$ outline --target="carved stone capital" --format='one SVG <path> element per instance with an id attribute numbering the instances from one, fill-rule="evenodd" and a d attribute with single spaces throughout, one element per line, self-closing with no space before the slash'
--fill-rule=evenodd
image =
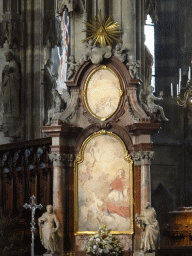
<path id="1" fill-rule="evenodd" d="M 62 166 L 62 155 L 59 153 L 51 153 L 49 154 L 49 158 L 52 162 L 53 160 L 53 164 L 54 168 L 56 166 Z"/>
<path id="2" fill-rule="evenodd" d="M 75 158 L 75 155 L 73 154 L 65 154 L 63 159 L 64 163 L 65 166 L 69 167 L 73 167 Z"/>
<path id="3" fill-rule="evenodd" d="M 135 164 L 143 164 L 143 162 L 147 163 L 152 160 L 153 160 L 154 156 L 154 152 L 152 151 L 141 151 L 139 152 L 135 152 L 131 153 L 131 156 Z"/>
<path id="4" fill-rule="evenodd" d="M 134 152 L 130 154 L 132 155 L 131 156 L 134 162 L 142 161 L 140 160 L 142 159 L 141 152 Z"/>
<path id="5" fill-rule="evenodd" d="M 153 160 L 154 158 L 154 153 L 155 155 L 154 151 L 143 151 L 142 153 L 141 151 L 142 159 Z"/>
<path id="6" fill-rule="evenodd" d="M 71 154 L 63 154 L 57 153 L 53 152 L 55 153 L 50 153 L 49 156 L 50 160 L 53 161 L 53 166 L 64 166 L 62 165 L 67 166 L 65 165 L 69 166 L 73 165 L 73 163 L 75 159 L 75 155 Z"/>

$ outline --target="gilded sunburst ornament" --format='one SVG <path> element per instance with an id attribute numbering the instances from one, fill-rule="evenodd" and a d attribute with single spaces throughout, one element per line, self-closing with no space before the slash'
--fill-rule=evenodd
<path id="1" fill-rule="evenodd" d="M 90 40 L 91 38 L 94 42 L 94 45 L 100 44 L 100 47 L 104 47 L 113 43 L 113 41 L 117 41 L 121 42 L 122 41 L 118 39 L 118 37 L 121 31 L 118 30 L 119 25 L 117 22 L 113 22 L 111 16 L 106 19 L 102 19 L 101 10 L 99 13 L 99 17 L 93 17 L 89 22 L 85 22 L 87 26 L 87 30 L 83 30 L 83 32 L 87 32 L 88 37 L 87 38 L 83 40 L 83 43 Z"/>

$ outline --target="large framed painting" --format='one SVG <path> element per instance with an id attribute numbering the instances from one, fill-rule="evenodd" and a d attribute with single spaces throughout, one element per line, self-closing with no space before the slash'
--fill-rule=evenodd
<path id="1" fill-rule="evenodd" d="M 117 234 L 133 234 L 133 194 L 132 161 L 123 141 L 115 134 L 109 131 L 101 130 L 88 137 L 83 143 L 79 153 L 76 158 L 74 165 L 75 171 L 75 234 L 93 234 L 103 225 L 105 225 L 112 230 L 112 233 Z"/>
<path id="2" fill-rule="evenodd" d="M 122 90 L 120 84 L 120 82 L 116 74 L 109 68 L 103 65 L 97 68 L 93 71 L 91 73 L 86 81 L 83 93 L 84 101 L 87 108 L 90 114 L 96 118 L 102 121 L 104 121 L 112 116 L 116 111 L 119 105 L 121 98 L 122 94 Z"/>

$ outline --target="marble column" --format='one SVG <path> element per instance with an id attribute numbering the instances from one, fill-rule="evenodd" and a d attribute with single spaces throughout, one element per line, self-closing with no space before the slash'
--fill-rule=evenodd
<path id="1" fill-rule="evenodd" d="M 58 240 L 60 256 L 61 255 L 65 256 L 64 249 L 64 227 L 63 223 L 64 217 L 64 206 L 63 183 L 63 163 L 62 158 L 63 158 L 62 154 L 58 153 L 50 153 L 49 156 L 50 160 L 54 161 L 53 162 L 53 208 L 54 212 L 59 220 L 60 223 L 60 227 L 58 232 L 59 242 Z"/>
<path id="2" fill-rule="evenodd" d="M 146 202 L 150 202 L 151 204 L 151 179 L 150 170 L 151 160 L 152 160 L 154 156 L 154 152 L 152 151 L 139 151 L 141 152 L 136 152 L 132 153 L 132 157 L 134 161 L 134 165 L 140 165 L 141 167 L 141 212 L 142 212 L 145 206 Z"/>
<path id="3" fill-rule="evenodd" d="M 133 175 L 134 185 L 134 214 L 140 214 L 141 212 L 141 156 L 140 152 L 135 152 L 131 154 L 131 156 L 134 162 L 134 171 Z M 137 226 L 135 222 L 134 223 L 134 238 L 133 245 L 134 249 L 134 255 L 137 255 L 135 252 L 136 251 L 140 252 L 140 247 L 142 234 L 141 229 Z"/>
<path id="4" fill-rule="evenodd" d="M 64 230 L 65 232 L 63 233 L 64 239 L 64 244 L 65 252 L 72 253 L 74 252 L 74 242 L 73 221 L 73 216 L 72 216 L 70 211 L 71 209 L 71 202 L 72 202 L 69 194 L 70 186 L 70 180 L 69 176 L 71 171 L 73 172 L 74 168 L 74 164 L 75 156 L 74 154 L 65 154 L 63 160 L 64 167 L 63 178 L 63 192 L 64 198 L 63 202 L 64 206 Z M 71 221 L 72 223 L 72 228 L 70 225 Z M 72 235 L 71 237 L 71 232 L 69 231 L 72 231 Z M 70 240 L 70 244 L 69 242 Z"/>
<path id="5" fill-rule="evenodd" d="M 141 212 L 143 211 L 145 206 L 147 202 L 150 202 L 151 204 L 151 176 L 150 171 L 151 161 L 154 157 L 154 152 L 152 151 L 145 151 L 141 152 L 142 156 L 141 165 Z"/>
<path id="6" fill-rule="evenodd" d="M 140 183 L 138 180 L 133 182 L 135 186 L 134 191 L 134 198 L 135 206 L 134 204 L 135 213 L 140 214 L 142 214 L 143 210 L 147 201 L 151 203 L 151 184 L 150 169 L 151 161 L 154 155 L 154 152 L 150 151 L 141 151 L 139 152 L 135 152 L 131 154 L 132 158 L 134 162 L 134 179 L 140 179 Z M 134 256 L 140 256 L 142 255 L 140 249 L 141 240 L 142 234 L 141 230 L 136 224 L 135 226 L 134 247 Z"/>
<path id="7" fill-rule="evenodd" d="M 67 189 L 66 174 L 67 170 L 71 167 L 74 161 L 74 155 L 72 154 L 64 154 L 53 152 L 49 154 L 49 158 L 53 161 L 53 209 L 57 216 L 59 220 L 60 224 L 59 233 L 58 231 L 59 243 L 59 247 L 60 255 L 65 255 L 65 251 L 66 245 L 65 246 L 66 238 L 65 240 L 66 232 L 65 219 L 67 215 L 66 209 L 67 205 Z"/>

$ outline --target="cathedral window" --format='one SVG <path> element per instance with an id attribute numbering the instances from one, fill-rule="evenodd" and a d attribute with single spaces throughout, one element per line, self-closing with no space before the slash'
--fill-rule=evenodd
<path id="1" fill-rule="evenodd" d="M 58 74 L 58 77 L 56 81 L 57 85 L 57 90 L 61 93 L 63 88 L 66 89 L 66 85 L 65 82 L 67 79 L 67 62 L 69 54 L 70 46 L 70 19 L 68 11 L 65 9 L 63 12 L 62 16 L 59 17 L 59 18 L 61 22 L 61 45 L 54 48 L 52 53 L 52 57 L 54 61 L 53 72 Z"/>
<path id="2" fill-rule="evenodd" d="M 154 23 L 153 23 L 151 18 L 150 15 L 147 15 L 147 18 L 144 30 L 145 34 L 145 44 L 148 48 L 153 57 L 152 75 L 151 85 L 154 87 L 154 92 L 155 90 L 155 38 L 154 27 Z"/>

